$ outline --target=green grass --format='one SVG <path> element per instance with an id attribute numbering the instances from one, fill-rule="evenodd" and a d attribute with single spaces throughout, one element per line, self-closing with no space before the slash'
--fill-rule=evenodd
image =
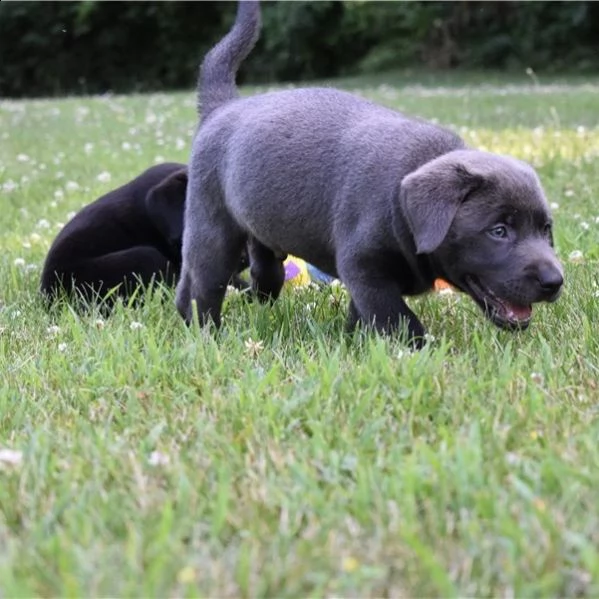
<path id="1" fill-rule="evenodd" d="M 141 307 L 119 306 L 112 318 L 99 322 L 99 313 L 80 317 L 64 306 L 50 314 L 43 309 L 36 290 L 45 251 L 69 213 L 141 171 L 159 158 L 185 161 L 195 123 L 193 94 L 183 94 L 0 103 L 0 232 L 2 239 L 0 306 L 0 448 L 18 451 L 16 463 L 0 456 L 0 596 L 286 596 L 597 596 L 599 592 L 599 427 L 598 416 L 599 346 L 599 206 L 595 197 L 599 177 L 598 80 L 572 80 L 550 89 L 521 78 L 502 95 L 503 80 L 482 88 L 482 79 L 462 77 L 449 87 L 435 88 L 436 80 L 400 87 L 392 77 L 341 82 L 386 104 L 455 127 L 471 144 L 527 159 L 537 167 L 550 201 L 555 203 L 556 242 L 566 269 L 566 291 L 556 304 L 538 306 L 529 331 L 514 335 L 495 329 L 467 297 L 432 295 L 410 302 L 436 340 L 420 353 L 408 354 L 400 341 L 362 332 L 350 340 L 342 333 L 346 297 L 342 288 L 288 290 L 272 309 L 249 304 L 238 294 L 228 297 L 221 334 L 185 328 L 174 310 L 172 293 L 159 290 Z M 573 251 L 583 252 L 581 262 L 568 259 Z M 105 170 L 112 180 L 97 180 Z"/>

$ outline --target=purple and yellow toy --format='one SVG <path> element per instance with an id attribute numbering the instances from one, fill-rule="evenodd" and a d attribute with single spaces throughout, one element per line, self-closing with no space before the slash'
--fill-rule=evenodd
<path id="1" fill-rule="evenodd" d="M 293 256 L 289 256 L 284 262 L 285 272 L 285 282 L 293 286 L 306 286 L 312 282 L 325 285 L 331 283 L 335 278 L 321 271 L 312 265 L 297 257 Z"/>

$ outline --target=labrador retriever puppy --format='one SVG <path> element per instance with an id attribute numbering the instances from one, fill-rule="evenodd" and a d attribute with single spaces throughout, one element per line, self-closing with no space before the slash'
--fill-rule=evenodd
<path id="1" fill-rule="evenodd" d="M 68 222 L 55 239 L 46 258 L 41 277 L 41 292 L 51 303 L 64 291 L 72 298 L 76 296 L 90 303 L 98 300 L 112 304 L 116 296 L 128 300 L 140 284 L 145 287 L 155 280 L 174 286 L 180 274 L 184 206 L 187 183 L 187 166 L 179 163 L 163 163 L 148 169 L 131 181 L 101 197 L 85 207 Z M 235 286 L 243 287 L 247 285 L 235 276 Z M 241 258 L 238 270 L 246 266 Z"/>
<path id="2" fill-rule="evenodd" d="M 425 329 L 403 298 L 429 291 L 438 277 L 470 295 L 496 325 L 509 329 L 524 329 L 530 324 L 533 302 L 556 300 L 562 287 L 563 273 L 552 246 L 552 218 L 539 180 L 533 168 L 516 159 L 468 148 L 456 134 L 427 122 L 409 117 L 349 93 L 327 88 L 292 89 L 238 99 L 235 83 L 236 71 L 257 40 L 260 26 L 259 2 L 240 1 L 234 27 L 207 55 L 200 69 L 198 97 L 201 120 L 192 148 L 185 214 L 182 272 L 176 295 L 177 308 L 186 321 L 190 321 L 194 301 L 202 324 L 211 318 L 218 327 L 226 284 L 248 239 L 253 287 L 276 299 L 284 278 L 281 261 L 287 253 L 296 255 L 344 283 L 350 293 L 349 328 L 361 322 L 387 333 L 401 328 L 414 347 L 422 346 Z M 211 258 L 216 250 L 222 258 L 217 263 Z"/>

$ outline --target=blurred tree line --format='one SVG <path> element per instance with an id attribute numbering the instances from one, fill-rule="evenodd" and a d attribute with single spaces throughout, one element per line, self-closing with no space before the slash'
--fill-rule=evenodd
<path id="1" fill-rule="evenodd" d="M 459 2 L 393 2 L 325 1 L 263 2 L 263 31 L 257 48 L 243 66 L 241 76 L 246 82 L 298 81 L 411 66 L 438 68 L 532 68 L 539 70 L 599 70 L 599 3 L 590 1 L 536 2 L 511 1 Z M 231 2 L 108 2 L 89 0 L 82 2 L 0 2 L 0 97 L 161 90 L 193 87 L 201 56 L 226 32 L 234 16 L 236 4 Z"/>

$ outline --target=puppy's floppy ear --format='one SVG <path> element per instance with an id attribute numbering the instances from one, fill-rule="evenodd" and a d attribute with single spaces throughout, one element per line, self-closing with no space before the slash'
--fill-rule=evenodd
<path id="1" fill-rule="evenodd" d="M 148 215 L 166 240 L 171 244 L 180 244 L 183 233 L 184 208 L 187 186 L 187 169 L 185 168 L 173 173 L 152 188 L 146 195 L 145 202 Z"/>
<path id="2" fill-rule="evenodd" d="M 460 205 L 471 192 L 482 186 L 485 177 L 472 171 L 460 161 L 445 155 L 424 165 L 404 178 L 401 183 L 399 202 L 399 207 L 415 240 L 417 254 L 431 254 L 444 240 Z"/>

